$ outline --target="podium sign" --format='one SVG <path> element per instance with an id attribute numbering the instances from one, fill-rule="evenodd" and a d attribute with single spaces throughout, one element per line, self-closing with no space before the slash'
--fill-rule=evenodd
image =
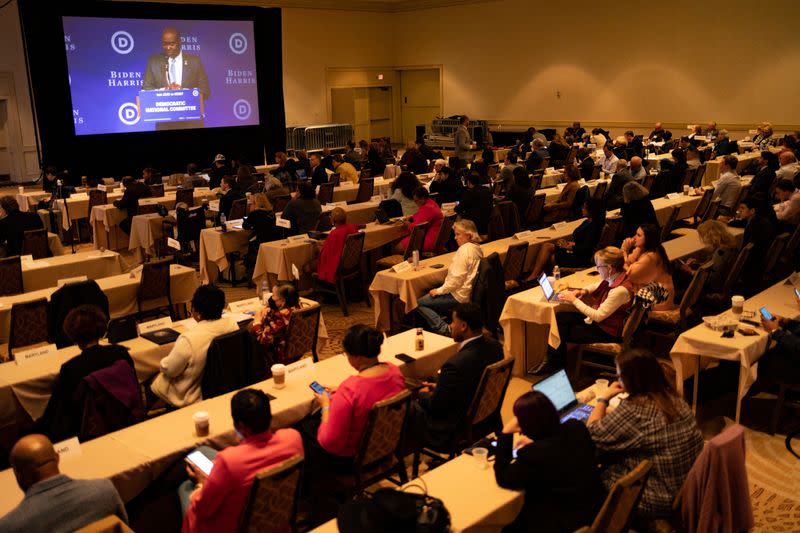
<path id="1" fill-rule="evenodd" d="M 202 119 L 204 114 L 202 96 L 197 88 L 174 90 L 141 90 L 137 99 L 137 105 L 141 119 L 145 122 L 172 122 Z"/>

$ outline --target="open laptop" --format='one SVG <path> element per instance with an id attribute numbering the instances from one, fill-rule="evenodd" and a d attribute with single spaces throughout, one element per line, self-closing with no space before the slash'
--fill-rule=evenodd
<path id="1" fill-rule="evenodd" d="M 542 272 L 538 279 L 539 284 L 541 287 L 544 294 L 544 298 L 543 301 L 548 302 L 555 301 L 556 293 L 549 280 L 546 273 Z"/>
<path id="2" fill-rule="evenodd" d="M 298 181 L 302 181 L 307 179 L 307 177 L 306 173 L 304 169 L 296 169 L 296 174 Z"/>
<path id="3" fill-rule="evenodd" d="M 579 403 L 565 371 L 563 369 L 533 385 L 532 389 L 543 393 L 552 401 L 558 412 L 561 424 L 570 419 L 575 419 L 579 421 L 585 421 L 591 413 L 593 408 L 587 404 Z"/>

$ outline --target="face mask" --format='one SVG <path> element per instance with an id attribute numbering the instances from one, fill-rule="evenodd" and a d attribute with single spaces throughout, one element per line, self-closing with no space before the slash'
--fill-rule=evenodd
<path id="1" fill-rule="evenodd" d="M 270 309 L 277 311 L 278 309 L 278 307 L 276 303 L 272 297 L 269 297 L 268 302 Z"/>

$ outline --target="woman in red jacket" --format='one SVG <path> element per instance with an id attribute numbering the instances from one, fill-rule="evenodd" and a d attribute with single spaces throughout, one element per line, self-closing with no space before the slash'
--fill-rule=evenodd
<path id="1" fill-rule="evenodd" d="M 419 206 L 417 213 L 410 217 L 408 228 L 410 233 L 416 225 L 425 222 L 429 223 L 425 236 L 424 243 L 422 251 L 434 251 L 436 240 L 444 217 L 441 209 L 436 202 L 431 199 L 428 191 L 425 187 L 419 186 L 413 193 L 414 202 Z M 401 240 L 395 247 L 395 253 L 402 255 L 405 251 L 410 239 L 410 235 Z"/>
<path id="2" fill-rule="evenodd" d="M 347 223 L 347 212 L 339 206 L 331 211 L 331 220 L 334 225 L 334 229 L 330 231 L 326 239 L 317 243 L 321 247 L 317 256 L 306 264 L 303 269 L 307 274 L 316 271 L 320 280 L 330 283 L 336 283 L 336 275 L 339 263 L 347 237 L 352 234 L 357 233 L 363 226 Z"/>

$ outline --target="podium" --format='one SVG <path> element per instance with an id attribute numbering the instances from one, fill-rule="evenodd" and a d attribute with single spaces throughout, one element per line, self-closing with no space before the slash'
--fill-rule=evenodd
<path id="1" fill-rule="evenodd" d="M 201 91 L 196 88 L 186 88 L 184 89 L 170 90 L 166 89 L 160 90 L 142 90 L 136 98 L 139 115 L 143 122 L 177 122 L 195 120 L 202 120 L 204 116 L 204 104 Z"/>

